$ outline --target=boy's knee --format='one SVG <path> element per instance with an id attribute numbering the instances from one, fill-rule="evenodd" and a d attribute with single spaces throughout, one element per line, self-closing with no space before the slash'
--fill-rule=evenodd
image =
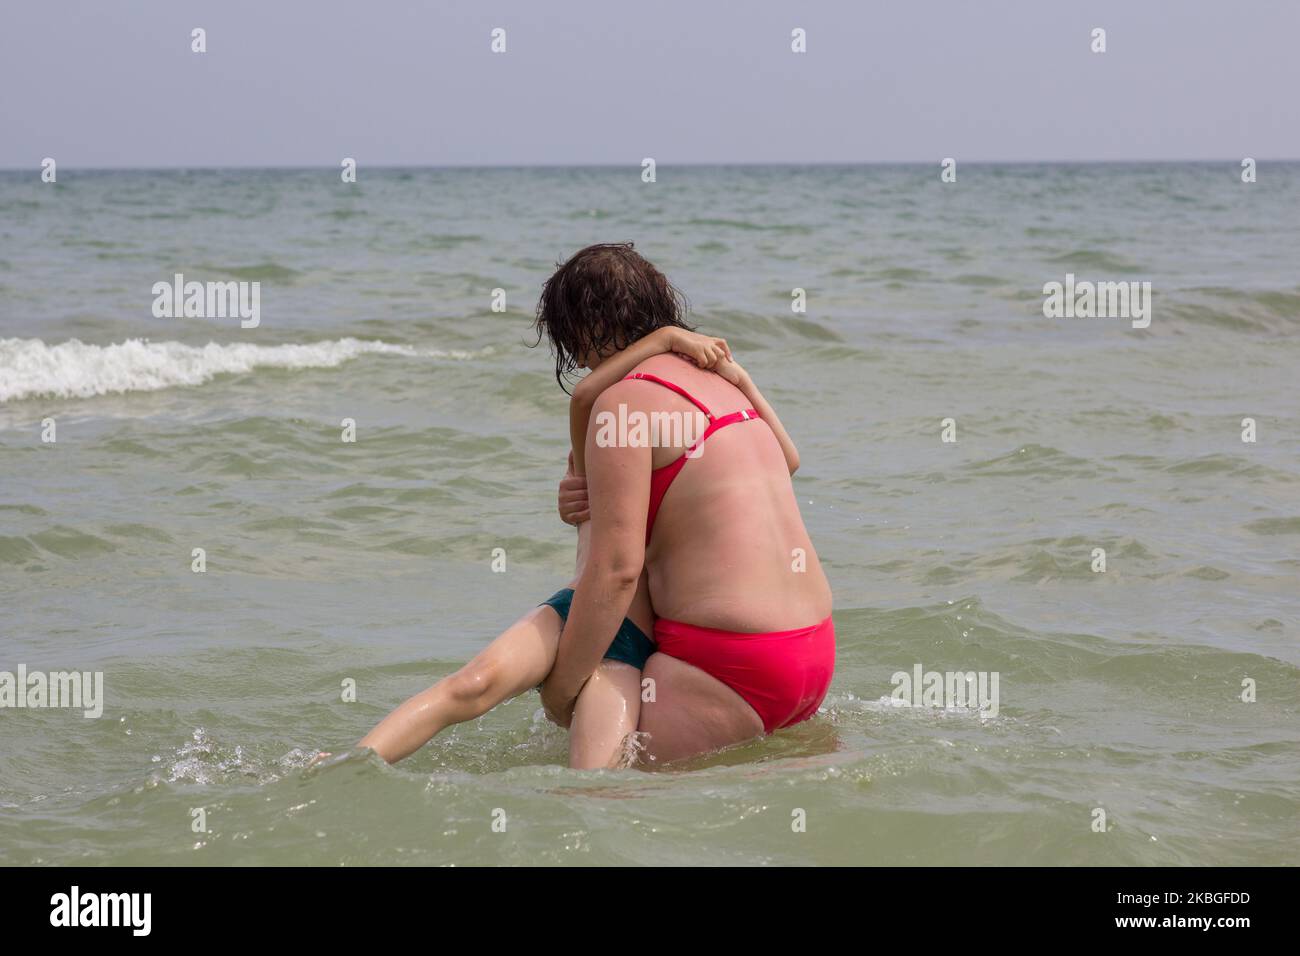
<path id="1" fill-rule="evenodd" d="M 489 662 L 472 661 L 448 678 L 448 690 L 451 696 L 457 703 L 468 706 L 476 705 L 490 696 L 499 680 L 497 668 Z"/>

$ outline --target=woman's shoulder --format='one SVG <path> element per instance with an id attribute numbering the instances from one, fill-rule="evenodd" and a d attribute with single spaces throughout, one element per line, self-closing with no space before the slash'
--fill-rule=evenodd
<path id="1" fill-rule="evenodd" d="M 726 395 L 732 387 L 726 380 L 712 371 L 697 367 L 689 358 L 673 353 L 664 353 L 652 357 L 639 364 L 629 376 L 648 375 L 693 393 L 697 391 L 714 394 L 716 396 Z"/>

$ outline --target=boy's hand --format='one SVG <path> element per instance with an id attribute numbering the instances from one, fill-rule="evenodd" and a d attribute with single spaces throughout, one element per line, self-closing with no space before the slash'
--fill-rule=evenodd
<path id="1" fill-rule="evenodd" d="M 682 329 L 671 328 L 669 338 L 670 349 L 689 358 L 699 367 L 705 369 L 714 369 L 718 362 L 731 359 L 731 353 L 725 339 L 708 336 Z"/>
<path id="2" fill-rule="evenodd" d="M 574 475 L 572 453 L 570 452 L 566 474 L 559 484 L 558 497 L 558 510 L 562 521 L 575 526 L 590 519 L 590 509 L 586 477 Z"/>

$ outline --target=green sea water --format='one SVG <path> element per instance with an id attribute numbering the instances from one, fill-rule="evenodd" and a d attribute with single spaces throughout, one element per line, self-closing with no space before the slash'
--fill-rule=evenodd
<path id="1" fill-rule="evenodd" d="M 941 184 L 936 166 L 663 168 L 652 185 L 628 169 L 367 170 L 350 186 L 332 170 L 88 172 L 61 169 L 56 186 L 28 173 L 0 173 L 0 670 L 103 672 L 104 712 L 0 707 L 0 864 L 1295 864 L 1300 850 L 1300 596 L 1300 165 L 1263 164 L 1253 185 L 1230 164 L 962 167 L 957 184 Z M 397 767 L 363 756 L 308 771 L 316 749 L 344 750 L 401 700 L 451 671 L 570 576 L 574 535 L 554 514 L 567 448 L 566 399 L 529 327 L 540 286 L 558 261 L 589 242 L 631 240 L 691 298 L 695 323 L 726 338 L 781 414 L 803 456 L 794 488 L 835 592 L 837 676 L 820 715 L 795 729 L 681 766 L 587 774 L 565 769 L 566 740 L 530 693 L 442 736 Z M 1151 327 L 1117 318 L 1044 318 L 1042 286 L 1070 274 L 1093 281 L 1151 281 Z M 153 283 L 186 280 L 260 282 L 261 322 L 153 316 Z M 892 674 L 922 669 L 999 674 L 998 715 L 895 702 Z M 806 290 L 807 313 L 791 312 L 794 288 Z M 356 421 L 356 443 L 340 441 L 343 419 Z"/>

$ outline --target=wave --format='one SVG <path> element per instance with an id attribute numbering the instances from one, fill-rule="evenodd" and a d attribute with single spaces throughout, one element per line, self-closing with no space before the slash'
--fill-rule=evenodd
<path id="1" fill-rule="evenodd" d="M 1189 290 L 1194 299 L 1172 302 L 1165 310 L 1173 318 L 1195 324 L 1213 326 L 1233 332 L 1261 332 L 1273 334 L 1292 334 L 1300 316 L 1300 288 L 1252 290 L 1217 287 L 1203 287 Z"/>
<path id="2" fill-rule="evenodd" d="M 1089 248 L 1082 248 L 1069 251 L 1050 257 L 1045 261 L 1066 265 L 1074 269 L 1093 269 L 1117 273 L 1133 273 L 1141 270 L 1141 265 L 1124 257 L 1104 250 Z"/>
<path id="3" fill-rule="evenodd" d="M 246 266 L 226 266 L 214 265 L 201 267 L 201 271 L 209 271 L 232 276 L 239 280 L 277 282 L 289 282 L 303 274 L 299 271 L 279 264 L 275 262 L 265 262 L 256 265 Z"/>
<path id="4" fill-rule="evenodd" d="M 194 346 L 172 341 L 156 342 L 138 338 L 104 346 L 83 343 L 77 338 L 51 346 L 39 339 L 0 338 L 0 404 L 33 398 L 81 398 L 204 384 L 221 374 L 244 374 L 258 368 L 302 369 L 331 368 L 363 355 L 376 354 L 461 359 L 472 358 L 481 353 L 454 351 L 418 350 L 410 346 L 349 338 L 308 343 L 265 346 L 241 343 Z"/>
<path id="5" fill-rule="evenodd" d="M 686 226 L 705 227 L 720 229 L 727 228 L 748 231 L 774 232 L 797 235 L 812 235 L 814 231 L 811 227 L 799 224 L 767 224 L 745 220 L 718 218 L 693 218 L 686 222 Z"/>

